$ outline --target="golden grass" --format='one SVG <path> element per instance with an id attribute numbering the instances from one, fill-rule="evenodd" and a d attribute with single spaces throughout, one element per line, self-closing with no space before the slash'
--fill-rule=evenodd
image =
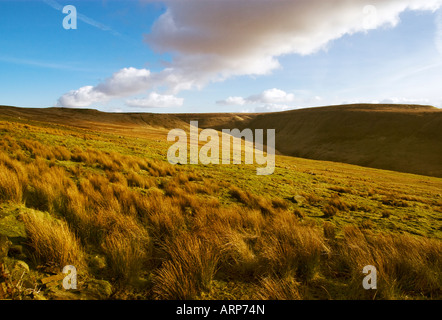
<path id="1" fill-rule="evenodd" d="M 163 250 L 168 258 L 155 273 L 154 280 L 154 292 L 157 299 L 194 299 L 203 291 L 209 289 L 213 278 L 215 274 L 218 260 L 218 254 L 210 243 L 187 234 L 176 238 L 177 239 L 167 241 L 163 246 Z"/>
<path id="2" fill-rule="evenodd" d="M 329 251 L 322 234 L 316 226 L 300 223 L 295 216 L 287 212 L 283 212 L 274 217 L 267 228 L 265 236 L 260 238 L 261 244 L 260 257 L 262 266 L 265 266 L 265 271 L 280 277 L 293 276 L 303 279 L 311 279 L 316 273 L 320 265 L 321 258 L 321 254 Z"/>
<path id="3" fill-rule="evenodd" d="M 292 277 L 288 277 L 280 279 L 276 278 L 266 277 L 261 280 L 258 288 L 257 297 L 258 299 L 269 300 L 301 300 L 302 296 L 299 291 L 300 283 L 293 278 Z"/>
<path id="4" fill-rule="evenodd" d="M 4 165 L 0 163 L 0 200 L 5 200 L 20 203 L 22 199 L 22 186 L 16 173 L 9 169 Z"/>
<path id="5" fill-rule="evenodd" d="M 54 263 L 61 268 L 67 265 L 73 265 L 81 269 L 85 264 L 83 250 L 77 238 L 64 221 L 55 219 L 41 212 L 34 211 L 22 215 L 28 236 L 29 244 L 33 249 L 33 252 L 40 263 Z"/>
<path id="6" fill-rule="evenodd" d="M 334 173 L 312 175 L 297 171 L 293 176 L 300 175 L 300 180 L 281 182 L 278 175 L 259 180 L 228 169 L 223 173 L 171 165 L 164 161 L 145 158 L 144 149 L 138 156 L 117 151 L 106 145 L 107 151 L 86 139 L 83 144 L 73 143 L 52 147 L 44 139 L 13 137 L 13 128 L 8 127 L 8 135 L 1 143 L 3 149 L 0 153 L 0 202 L 9 201 L 42 211 L 22 215 L 29 237 L 29 243 L 36 258 L 43 263 L 83 265 L 86 271 L 89 255 L 98 254 L 107 260 L 107 269 L 96 276 L 119 282 L 121 290 L 129 290 L 139 277 L 152 278 L 152 285 L 143 292 L 144 297 L 162 299 L 194 299 L 213 294 L 213 280 L 242 285 L 255 292 L 259 299 L 301 299 L 308 296 L 314 281 L 326 279 L 324 283 L 342 286 L 345 290 L 337 297 L 364 298 L 394 298 L 413 297 L 438 298 L 442 296 L 441 241 L 427 236 L 415 236 L 403 230 L 396 230 L 394 234 L 382 233 L 377 229 L 380 224 L 391 225 L 391 231 L 406 219 L 418 224 L 424 215 L 436 216 L 442 202 L 430 188 L 402 194 L 381 182 L 356 184 L 355 179 L 366 179 L 365 175 L 350 176 L 356 171 L 336 165 Z M 375 265 L 379 273 L 379 290 L 370 292 L 361 289 L 362 269 L 367 264 Z M 404 184 L 418 178 L 393 176 Z M 295 194 L 303 196 L 296 203 L 285 201 Z M 241 178 L 250 180 L 249 188 L 239 187 Z M 351 176 L 353 183 L 340 184 Z M 437 235 L 437 225 L 429 229 Z M 335 297 L 332 286 L 326 289 Z M 99 142 L 114 145 L 113 140 Z M 262 195 L 273 187 L 273 193 Z M 29 127 L 36 133 L 39 127 Z M 431 181 L 437 190 L 438 182 Z M 392 176 L 380 176 L 387 180 Z"/>
<path id="7" fill-rule="evenodd" d="M 442 243 L 434 239 L 427 239 L 405 234 L 396 235 L 388 234 L 375 234 L 368 230 L 362 230 L 353 226 L 344 227 L 344 238 L 338 249 L 339 257 L 335 262 L 339 263 L 338 270 L 349 270 L 354 288 L 355 297 L 365 292 L 357 289 L 360 285 L 361 273 L 364 266 L 369 265 L 375 266 L 378 271 L 379 291 L 383 298 L 397 298 L 402 291 L 437 297 L 442 294 Z"/>

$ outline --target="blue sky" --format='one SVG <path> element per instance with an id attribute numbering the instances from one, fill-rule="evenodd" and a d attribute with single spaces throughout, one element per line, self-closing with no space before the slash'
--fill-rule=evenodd
<path id="1" fill-rule="evenodd" d="M 233 1 L 210 0 L 203 2 L 197 0 L 153 1 L 68 1 L 54 0 L 14 1 L 0 0 L 0 104 L 27 107 L 48 107 L 55 106 L 89 108 L 113 112 L 238 112 L 273 111 L 355 102 L 383 102 L 429 104 L 442 108 L 442 1 L 391 0 L 353 1 L 302 0 L 298 1 L 243 0 Z M 74 5 L 77 12 L 77 29 L 64 30 L 63 21 L 67 15 L 60 10 L 66 5 Z"/>

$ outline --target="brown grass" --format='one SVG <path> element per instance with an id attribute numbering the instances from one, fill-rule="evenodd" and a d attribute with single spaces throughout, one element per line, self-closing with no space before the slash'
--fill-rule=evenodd
<path id="1" fill-rule="evenodd" d="M 55 147 L 46 144 L 45 140 L 37 141 L 6 136 L 1 142 L 0 161 L 0 202 L 12 201 L 48 213 L 36 212 L 23 215 L 32 251 L 39 262 L 80 265 L 92 254 L 99 254 L 106 259 L 108 268 L 99 276 L 111 281 L 118 280 L 124 291 L 139 278 L 153 279 L 152 286 L 140 295 L 162 299 L 195 299 L 211 295 L 212 280 L 251 287 L 260 299 L 297 299 L 314 295 L 314 282 L 325 284 L 333 297 L 370 298 L 441 297 L 441 245 L 439 240 L 398 233 L 379 233 L 378 224 L 396 225 L 399 216 L 419 222 L 430 207 L 440 208 L 442 201 L 430 192 L 416 191 L 416 196 L 391 192 L 392 188 L 376 184 L 376 190 L 365 185 L 354 187 L 330 186 L 350 175 L 351 170 L 320 175 L 321 170 L 315 170 L 317 177 L 302 177 L 292 189 L 273 180 L 264 188 L 250 176 L 250 190 L 235 185 L 238 174 L 231 177 L 226 172 L 200 172 L 184 166 L 173 167 L 164 161 L 96 149 L 85 134 L 85 144 L 68 147 L 69 143 Z M 369 263 L 378 269 L 379 290 L 374 291 L 361 290 L 362 268 Z M 282 197 L 295 193 L 303 195 L 306 200 L 291 204 Z M 360 212 L 343 213 L 349 210 L 375 213 L 361 217 Z M 412 215 L 410 206 L 416 206 L 418 214 Z M 335 284 L 343 293 L 333 292 Z M 328 178 L 327 183 L 321 183 L 320 178 Z M 368 200 L 366 189 L 373 197 Z M 323 216 L 334 220 L 324 221 Z M 39 130 L 31 126 L 28 130 Z"/>
<path id="2" fill-rule="evenodd" d="M 266 277 L 261 280 L 258 289 L 257 298 L 265 300 L 301 300 L 302 297 L 299 291 L 300 283 L 295 281 L 293 278 L 289 277 L 278 279 Z"/>
<path id="3" fill-rule="evenodd" d="M 344 228 L 344 241 L 339 248 L 340 258 L 336 260 L 341 264 L 337 269 L 346 270 L 350 273 L 356 297 L 363 293 L 360 289 L 360 285 L 362 268 L 367 265 L 373 265 L 378 269 L 379 288 L 378 293 L 384 298 L 397 298 L 400 291 L 440 297 L 442 290 L 442 246 L 439 241 L 432 239 L 427 239 L 405 234 L 400 235 L 384 234 L 376 235 L 372 232 L 365 230 L 363 231 L 353 226 Z"/>
<path id="4" fill-rule="evenodd" d="M 269 225 L 266 231 L 266 236 L 262 238 L 260 260 L 266 271 L 281 277 L 290 276 L 294 276 L 303 279 L 311 279 L 319 269 L 321 254 L 329 250 L 325 243 L 322 233 L 315 226 L 301 223 L 294 216 L 289 213 L 282 214 L 275 216 Z"/>
<path id="5" fill-rule="evenodd" d="M 171 241 L 167 241 L 164 245 L 163 248 L 168 258 L 155 273 L 154 282 L 154 293 L 158 299 L 195 299 L 201 292 L 209 289 L 216 270 L 218 259 L 218 255 L 211 244 L 191 235 L 183 235 Z"/>
<path id="6" fill-rule="evenodd" d="M 22 202 L 22 186 L 16 173 L 8 168 L 4 165 L 0 163 L 0 200 L 6 201 L 12 201 L 18 203 Z"/>
<path id="7" fill-rule="evenodd" d="M 66 265 L 73 265 L 77 268 L 82 268 L 85 264 L 83 250 L 77 238 L 70 230 L 67 224 L 61 220 L 56 220 L 48 215 L 37 211 L 22 214 L 28 236 L 29 244 L 31 246 L 36 257 L 41 263 L 55 263 L 62 268 Z"/>

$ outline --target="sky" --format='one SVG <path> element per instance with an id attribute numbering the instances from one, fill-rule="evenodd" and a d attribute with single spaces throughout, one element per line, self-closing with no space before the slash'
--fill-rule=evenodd
<path id="1" fill-rule="evenodd" d="M 351 103 L 392 103 L 427 104 L 442 108 L 442 0 L 132 0 L 68 0 L 0 0 L 0 104 L 24 107 L 48 107 L 89 108 L 110 112 L 143 112 L 166 113 L 199 112 L 266 112 Z"/>

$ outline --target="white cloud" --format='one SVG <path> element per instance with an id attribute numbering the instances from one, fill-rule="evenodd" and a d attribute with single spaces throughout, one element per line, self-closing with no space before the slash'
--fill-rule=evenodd
<path id="1" fill-rule="evenodd" d="M 224 105 L 233 105 L 256 104 L 271 104 L 286 103 L 293 102 L 295 97 L 294 94 L 288 93 L 284 91 L 279 89 L 274 88 L 272 89 L 266 90 L 258 94 L 253 95 L 247 98 L 237 96 L 233 97 L 229 97 L 224 100 L 217 101 L 217 104 Z"/>
<path id="2" fill-rule="evenodd" d="M 417 99 L 403 98 L 394 97 L 390 98 L 384 99 L 383 100 L 379 102 L 382 104 L 416 104 L 429 105 L 430 103 L 431 102 L 427 99 Z"/>
<path id="3" fill-rule="evenodd" d="M 242 97 L 228 97 L 227 99 L 218 101 L 216 103 L 220 105 L 242 105 L 246 104 L 246 100 Z"/>
<path id="4" fill-rule="evenodd" d="M 151 92 L 147 98 L 140 98 L 127 100 L 125 104 L 129 107 L 142 108 L 162 108 L 177 107 L 182 106 L 184 99 L 182 98 L 178 98 L 172 95 L 161 95 L 155 92 Z"/>
<path id="5" fill-rule="evenodd" d="M 258 94 L 251 95 L 247 98 L 237 96 L 235 97 L 230 97 L 224 100 L 218 101 L 217 100 L 217 104 L 224 105 L 234 105 L 241 106 L 247 104 L 255 105 L 259 105 L 254 107 L 254 112 L 272 112 L 289 110 L 295 108 L 286 104 L 295 101 L 295 95 L 276 88 L 272 88 L 264 91 Z M 241 112 L 249 112 L 251 109 L 245 109 Z"/>
<path id="6" fill-rule="evenodd" d="M 416 10 L 435 10 L 441 5 L 442 0 L 370 0 L 370 7 L 376 10 L 367 10 L 367 0 L 295 0 L 289 1 L 277 0 L 244 1 L 194 0 L 165 0 L 168 9 L 155 23 L 150 34 L 146 36 L 146 42 L 159 52 L 174 52 L 174 60 L 172 64 L 175 70 L 200 81 L 217 80 L 237 75 L 264 75 L 281 66 L 276 57 L 288 54 L 310 54 L 322 49 L 331 41 L 348 34 L 366 31 L 368 25 L 372 29 L 387 25 L 394 26 L 400 21 L 399 14 L 407 9 Z"/>
<path id="7" fill-rule="evenodd" d="M 286 103 L 293 102 L 295 98 L 294 94 L 288 93 L 282 90 L 275 88 L 269 89 L 258 94 L 252 95 L 247 98 L 237 96 L 235 97 L 229 97 L 225 100 L 217 101 L 217 104 L 224 105 L 233 105 L 256 104 L 265 104 L 274 105 L 282 103 Z"/>
<path id="8" fill-rule="evenodd" d="M 284 91 L 279 89 L 274 88 L 272 89 L 266 90 L 261 93 L 257 95 L 250 96 L 247 100 L 252 102 L 261 103 L 267 103 L 271 104 L 282 103 L 286 103 L 294 101 L 294 94 L 288 93 Z"/>
<path id="9" fill-rule="evenodd" d="M 93 103 L 105 101 L 114 98 L 122 97 L 141 92 L 153 86 L 155 81 L 152 78 L 150 71 L 146 69 L 138 69 L 130 67 L 122 69 L 112 75 L 112 76 L 96 86 L 85 86 L 67 93 L 58 99 L 57 105 L 65 107 L 86 107 Z"/>
<path id="10" fill-rule="evenodd" d="M 165 86 L 173 93 L 194 88 L 201 88 L 209 82 L 224 80 L 232 76 L 268 74 L 281 66 L 277 57 L 290 54 L 308 55 L 325 48 L 332 41 L 345 35 L 367 31 L 367 24 L 371 29 L 383 26 L 396 26 L 400 20 L 398 15 L 405 10 L 437 10 L 442 4 L 442 0 L 371 0 L 370 5 L 377 10 L 364 10 L 367 4 L 367 0 L 258 0 L 254 1 L 194 0 L 165 0 L 167 11 L 159 17 L 151 28 L 152 32 L 145 36 L 145 40 L 155 51 L 171 53 L 172 59 L 167 68 L 157 73 L 150 73 L 149 70 L 129 68 L 122 69 L 104 82 L 94 87 L 89 86 L 68 92 L 58 100 L 58 104 L 65 106 L 86 106 L 92 103 L 154 89 L 158 86 Z M 267 96 L 255 97 L 269 103 L 277 99 L 277 92 L 268 92 Z M 281 97 L 283 103 L 291 97 Z M 239 99 L 230 102 L 242 103 Z M 373 20 L 373 11 L 376 15 Z"/>
<path id="11" fill-rule="evenodd" d="M 92 86 L 84 86 L 77 90 L 73 90 L 68 92 L 58 99 L 57 106 L 66 107 L 79 108 L 88 107 L 90 104 L 101 101 L 105 101 L 110 98 L 105 94 L 98 91 Z"/>
<path id="12" fill-rule="evenodd" d="M 273 104 L 265 104 L 267 105 L 260 106 L 255 108 L 254 112 L 262 113 L 267 112 L 278 112 L 290 110 L 295 108 L 292 107 L 287 105 Z"/>

